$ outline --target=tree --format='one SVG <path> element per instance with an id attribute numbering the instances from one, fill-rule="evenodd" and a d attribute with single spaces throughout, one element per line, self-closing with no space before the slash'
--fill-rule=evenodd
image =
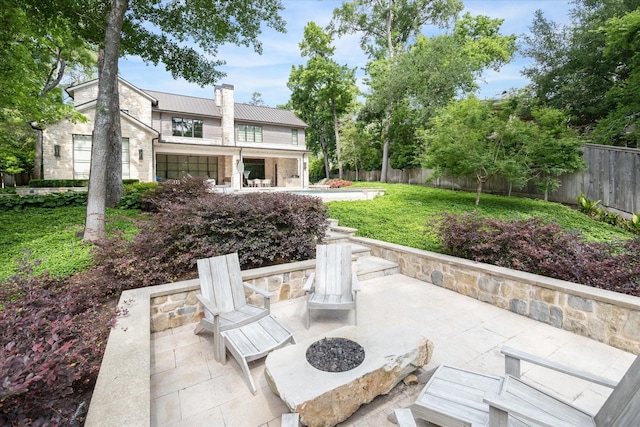
<path id="1" fill-rule="evenodd" d="M 480 101 L 473 96 L 450 104 L 439 111 L 429 123 L 430 127 L 422 133 L 426 146 L 426 153 L 424 157 L 424 165 L 435 169 L 435 177 L 445 173 L 455 177 L 473 178 L 476 182 L 476 205 L 479 204 L 483 184 L 490 178 L 500 175 L 519 188 L 532 179 L 545 194 L 545 201 L 548 197 L 548 192 L 557 189 L 559 176 L 564 173 L 577 171 L 586 168 L 582 153 L 582 144 L 568 124 L 568 114 L 560 110 L 532 105 L 526 94 L 520 93 L 500 101 Z"/>
<path id="2" fill-rule="evenodd" d="M 386 74 L 393 73 L 396 63 L 397 54 L 406 49 L 411 40 L 416 38 L 426 25 L 446 26 L 462 9 L 464 4 L 459 0 L 355 0 L 344 4 L 339 8 L 335 9 L 332 27 L 339 35 L 357 33 L 362 34 L 361 41 L 361 47 L 369 56 L 373 60 L 387 60 L 386 69 Z M 389 149 L 391 141 L 389 133 L 396 99 L 392 98 L 386 103 L 376 102 L 382 122 L 383 153 L 381 181 L 386 182 L 389 163 Z"/>
<path id="3" fill-rule="evenodd" d="M 339 123 L 340 118 L 346 111 L 355 98 L 358 91 L 355 81 L 355 70 L 350 69 L 346 66 L 340 66 L 331 58 L 335 49 L 331 46 L 332 40 L 330 35 L 326 33 L 314 22 L 309 22 L 304 28 L 304 37 L 300 44 L 301 54 L 310 57 L 306 65 L 293 68 L 287 85 L 292 91 L 291 100 L 295 108 L 302 112 L 303 120 L 311 115 L 309 110 L 326 109 L 330 112 L 331 126 L 333 130 L 333 140 L 335 144 L 335 152 L 340 179 L 342 179 L 343 169 L 340 140 Z M 329 146 L 325 144 L 323 151 L 325 159 L 325 166 L 328 175 Z M 328 129 L 326 122 L 321 128 Z"/>
<path id="4" fill-rule="evenodd" d="M 611 18 L 601 30 L 605 36 L 605 47 L 603 57 L 617 65 L 612 79 L 614 83 L 605 95 L 607 100 L 612 106 L 607 115 L 598 121 L 593 131 L 592 135 L 594 142 L 609 145 L 615 145 L 640 148 L 640 101 L 637 96 L 640 91 L 640 11 L 636 10 L 618 18 Z"/>
<path id="5" fill-rule="evenodd" d="M 426 144 L 426 152 L 424 158 L 424 167 L 434 168 L 434 178 L 444 173 L 455 177 L 473 177 L 477 183 L 475 205 L 479 204 L 483 184 L 490 178 L 499 174 L 503 169 L 509 157 L 504 149 L 501 135 L 493 132 L 497 124 L 489 103 L 480 101 L 474 95 L 465 99 L 454 102 L 443 108 L 440 113 L 430 120 L 430 128 L 423 133 L 423 138 Z"/>
<path id="6" fill-rule="evenodd" d="M 599 119 L 606 116 L 611 109 L 615 107 L 615 102 L 605 95 L 615 85 L 618 62 L 612 57 L 603 57 L 606 41 L 605 32 L 599 30 L 610 18 L 619 17 L 640 7 L 640 0 L 576 0 L 572 13 L 572 25 L 562 26 L 545 19 L 541 11 L 537 11 L 531 29 L 531 35 L 524 38 L 523 54 L 534 60 L 534 64 L 523 71 L 524 75 L 530 78 L 537 97 L 543 105 L 560 109 L 568 108 L 575 124 L 586 128 Z"/>
<path id="7" fill-rule="evenodd" d="M 171 74 L 202 85 L 212 84 L 224 74 L 216 68 L 225 62 L 217 58 L 218 46 L 228 42 L 252 47 L 260 53 L 261 47 L 258 37 L 262 23 L 279 31 L 284 31 L 284 23 L 278 13 L 282 8 L 280 0 L 265 0 L 258 2 L 246 2 L 239 0 L 205 0 L 189 2 L 159 2 L 155 0 L 58 0 L 47 2 L 26 0 L 42 16 L 64 16 L 76 24 L 74 28 L 85 40 L 98 46 L 100 52 L 99 83 L 92 149 L 91 172 L 84 240 L 95 241 L 105 236 L 104 217 L 108 199 L 112 203 L 122 191 L 121 148 L 121 136 L 119 132 L 119 105 L 117 79 L 119 55 L 139 55 L 143 60 L 155 64 L 162 62 Z"/>
<path id="8" fill-rule="evenodd" d="M 250 105 L 259 106 L 265 106 L 265 103 L 260 92 L 253 92 L 251 99 L 249 103 Z"/>
<path id="9" fill-rule="evenodd" d="M 62 90 L 63 80 L 70 70 L 89 72 L 95 64 L 92 46 L 73 31 L 73 22 L 63 17 L 47 15 L 37 16 L 37 10 L 27 2 L 14 2 L 0 0 L 0 16 L 4 25 L 0 28 L 0 61 L 3 65 L 0 69 L 0 81 L 3 89 L 0 93 L 0 120 L 6 124 L 1 129 L 9 134 L 4 136 L 9 138 L 16 125 L 20 129 L 23 123 L 29 123 L 36 132 L 35 145 L 35 162 L 34 177 L 42 178 L 42 130 L 49 124 L 66 117 L 73 121 L 81 119 L 81 115 L 74 111 L 72 105 L 64 101 Z"/>

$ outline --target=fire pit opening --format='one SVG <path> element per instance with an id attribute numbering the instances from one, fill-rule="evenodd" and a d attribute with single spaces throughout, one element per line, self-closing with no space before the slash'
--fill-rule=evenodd
<path id="1" fill-rule="evenodd" d="M 360 365 L 364 360 L 365 354 L 363 347 L 356 342 L 345 338 L 324 338 L 315 342 L 309 346 L 306 352 L 306 359 L 314 368 L 327 372 L 345 372 L 353 369 Z"/>

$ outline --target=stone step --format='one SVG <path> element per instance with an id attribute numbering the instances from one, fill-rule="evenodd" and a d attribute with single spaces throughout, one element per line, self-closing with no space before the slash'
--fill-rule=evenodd
<path id="1" fill-rule="evenodd" d="M 362 281 L 384 276 L 401 273 L 400 267 L 397 263 L 373 256 L 369 255 L 357 257 L 356 262 L 358 279 Z"/>

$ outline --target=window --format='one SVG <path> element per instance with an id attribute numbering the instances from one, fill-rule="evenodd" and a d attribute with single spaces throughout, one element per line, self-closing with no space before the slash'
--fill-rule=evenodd
<path id="1" fill-rule="evenodd" d="M 198 138 L 203 138 L 203 121 L 198 119 L 184 118 L 176 117 L 172 117 L 172 135 L 176 136 Z"/>
<path id="2" fill-rule="evenodd" d="M 91 159 L 91 153 L 92 139 L 91 135 L 73 135 L 73 175 L 74 179 L 88 179 L 89 175 Z M 129 138 L 122 138 L 122 176 L 124 180 L 130 178 L 130 159 Z"/>
<path id="3" fill-rule="evenodd" d="M 218 179 L 218 157 L 173 155 L 158 154 L 156 157 L 156 175 L 163 179 L 178 179 L 187 175 L 187 174 L 196 177 L 206 177 Z"/>
<path id="4" fill-rule="evenodd" d="M 292 129 L 292 144 L 294 145 L 298 145 L 298 130 L 296 129 Z"/>
<path id="5" fill-rule="evenodd" d="M 262 127 L 258 126 L 246 125 L 238 125 L 238 140 L 245 142 L 262 142 Z"/>

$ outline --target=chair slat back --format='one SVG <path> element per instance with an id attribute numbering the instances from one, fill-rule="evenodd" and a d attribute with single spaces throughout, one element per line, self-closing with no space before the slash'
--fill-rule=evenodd
<path id="1" fill-rule="evenodd" d="M 352 254 L 350 245 L 318 245 L 316 251 L 316 293 L 327 295 L 344 295 L 351 292 L 351 270 Z"/>
<path id="2" fill-rule="evenodd" d="M 227 255 L 219 256 L 206 259 L 199 259 L 197 263 L 202 295 L 213 303 L 217 309 L 224 313 L 232 311 L 242 307 L 247 304 L 242 283 L 239 261 L 237 253 L 233 253 Z"/>
<path id="3" fill-rule="evenodd" d="M 595 416 L 595 426 L 610 427 L 636 426 L 640 425 L 640 356 L 638 356 Z"/>

